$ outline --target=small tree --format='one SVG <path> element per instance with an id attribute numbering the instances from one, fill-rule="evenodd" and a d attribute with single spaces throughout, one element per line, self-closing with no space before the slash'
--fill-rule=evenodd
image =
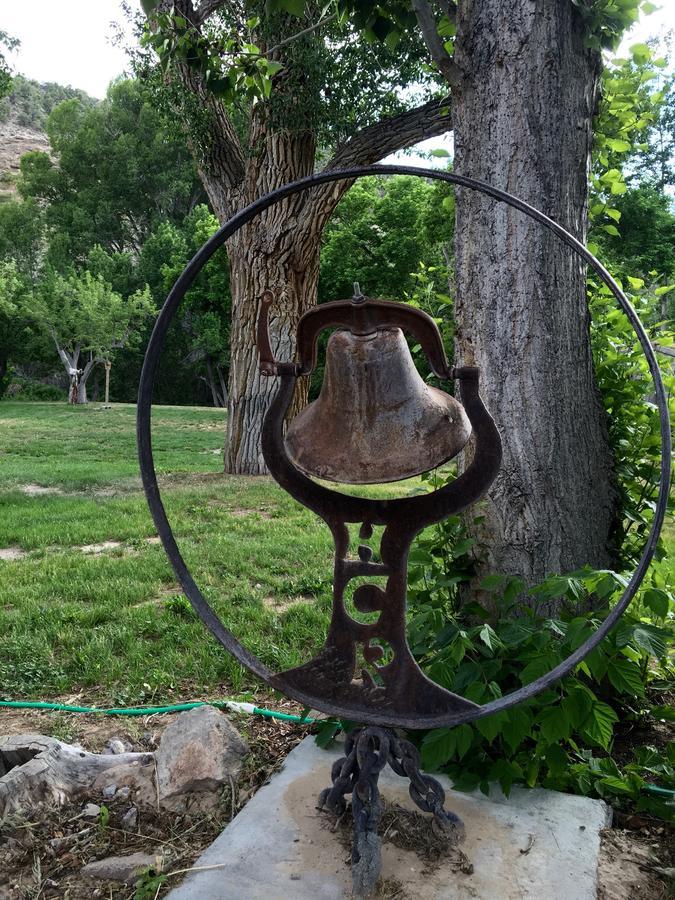
<path id="1" fill-rule="evenodd" d="M 106 403 L 108 399 L 109 375 L 115 351 L 128 345 L 136 339 L 138 327 L 155 309 L 148 286 L 126 298 L 114 291 L 107 281 L 86 271 L 82 274 L 65 277 L 53 273 L 43 282 L 37 296 L 30 304 L 30 314 L 47 332 L 54 342 L 59 356 L 70 379 L 69 403 L 87 403 L 86 383 L 95 365 L 102 362 L 106 369 Z"/>

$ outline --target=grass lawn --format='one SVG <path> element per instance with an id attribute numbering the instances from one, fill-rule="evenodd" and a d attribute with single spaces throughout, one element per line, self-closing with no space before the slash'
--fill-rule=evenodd
<path id="1" fill-rule="evenodd" d="M 64 403 L 1 402 L 0 413 L 0 699 L 50 699 L 79 693 L 100 704 L 133 705 L 208 696 L 245 696 L 253 692 L 270 693 L 222 649 L 199 622 L 177 586 L 150 517 L 140 483 L 135 442 L 135 406 L 129 405 L 71 407 Z M 329 531 L 322 521 L 287 496 L 271 479 L 222 475 L 225 413 L 212 408 L 156 407 L 152 418 L 155 459 L 169 517 L 185 558 L 203 592 L 238 638 L 277 671 L 307 660 L 321 645 L 329 618 L 333 552 Z M 371 495 L 420 489 L 418 479 L 407 483 L 367 488 Z"/>
<path id="2" fill-rule="evenodd" d="M 153 540 L 155 532 L 141 488 L 135 446 L 135 406 L 122 404 L 108 410 L 55 403 L 6 402 L 0 403 L 0 548 L 18 559 L 0 559 L 0 698 L 10 699 L 63 697 L 81 690 L 101 703 L 135 704 L 214 694 L 233 695 L 258 690 L 255 681 L 205 631 L 178 590 L 162 547 Z M 153 422 L 155 458 L 168 512 L 180 546 L 201 588 L 236 635 L 273 668 L 283 668 L 299 663 L 320 646 L 329 615 L 332 547 L 328 530 L 319 519 L 289 498 L 271 479 L 223 476 L 221 462 L 226 417 L 221 409 L 157 407 Z"/>

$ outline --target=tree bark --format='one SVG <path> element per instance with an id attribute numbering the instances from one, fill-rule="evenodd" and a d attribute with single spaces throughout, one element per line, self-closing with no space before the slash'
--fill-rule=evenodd
<path id="1" fill-rule="evenodd" d="M 608 445 L 604 412 L 592 369 L 584 265 L 548 231 L 515 210 L 470 190 L 456 190 L 456 364 L 481 367 L 481 391 L 497 423 L 503 442 L 503 465 L 484 505 L 482 523 L 472 526 L 480 570 L 523 576 L 530 584 L 551 573 L 569 571 L 586 563 L 601 568 L 611 563 L 608 539 L 615 511 L 611 454 Z M 555 0 L 468 0 L 459 5 L 454 61 L 462 77 L 453 91 L 455 171 L 511 192 L 546 213 L 584 242 L 586 233 L 588 180 L 600 61 L 598 55 L 585 47 L 583 24 L 572 3 Z"/>

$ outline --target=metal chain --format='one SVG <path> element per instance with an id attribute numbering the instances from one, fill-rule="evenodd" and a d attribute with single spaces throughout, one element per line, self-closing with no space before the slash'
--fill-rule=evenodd
<path id="1" fill-rule="evenodd" d="M 380 840 L 377 833 L 382 807 L 378 785 L 379 775 L 388 762 L 397 775 L 410 779 L 409 793 L 415 804 L 422 810 L 433 814 L 432 827 L 446 837 L 453 846 L 464 840 L 464 826 L 458 816 L 444 809 L 445 793 L 440 783 L 433 777 L 422 774 L 420 754 L 413 744 L 399 737 L 392 730 L 371 726 L 357 729 L 347 735 L 344 755 L 333 763 L 331 774 L 332 787 L 321 792 L 318 803 L 320 809 L 325 807 L 334 815 L 340 818 L 346 811 L 346 795 L 351 793 L 354 828 L 351 859 L 354 894 L 359 897 L 369 897 L 380 874 Z"/>

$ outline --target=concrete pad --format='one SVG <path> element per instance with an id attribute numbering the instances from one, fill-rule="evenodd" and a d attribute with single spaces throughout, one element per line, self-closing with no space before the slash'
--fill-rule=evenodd
<path id="1" fill-rule="evenodd" d="M 507 800 L 497 787 L 488 798 L 481 794 L 452 793 L 448 778 L 438 777 L 447 793 L 446 806 L 465 821 L 466 841 L 461 848 L 473 865 L 473 874 L 461 874 L 449 859 L 436 866 L 424 862 L 414 853 L 385 842 L 382 848 L 382 877 L 397 886 L 391 895 L 400 900 L 519 900 L 595 900 L 600 831 L 610 823 L 610 813 L 604 802 L 543 790 L 514 789 Z M 330 818 L 315 809 L 318 793 L 330 784 L 330 766 L 342 750 L 320 750 L 309 736 L 290 753 L 283 768 L 251 800 L 194 865 L 211 868 L 191 873 L 169 896 L 170 900 L 340 900 L 351 897 L 351 876 L 347 850 L 329 827 Z M 415 811 L 407 789 L 408 782 L 386 767 L 378 781 L 383 798 Z"/>

